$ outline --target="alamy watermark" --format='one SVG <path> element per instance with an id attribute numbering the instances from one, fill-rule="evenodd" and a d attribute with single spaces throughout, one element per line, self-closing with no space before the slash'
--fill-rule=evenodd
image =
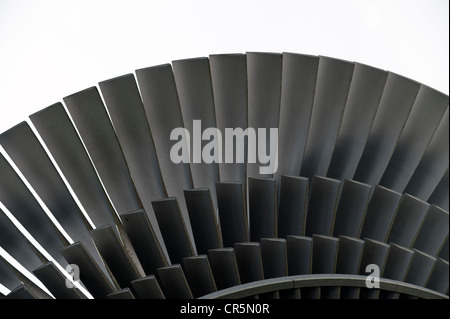
<path id="1" fill-rule="evenodd" d="M 260 163 L 259 174 L 273 174 L 277 171 L 278 165 L 278 128 L 270 128 L 269 133 L 269 143 L 267 143 L 267 133 L 266 128 L 260 128 L 256 129 L 249 127 L 244 130 L 241 128 L 225 128 L 223 134 L 218 128 L 208 127 L 202 131 L 201 120 L 193 120 L 192 141 L 191 140 L 191 133 L 185 128 L 181 127 L 175 128 L 171 131 L 170 140 L 177 141 L 172 147 L 170 151 L 170 157 L 173 163 L 208 163 L 245 163 L 245 140 L 247 137 L 247 163 Z M 210 141 L 204 145 L 202 150 L 202 141 Z"/>
<path id="2" fill-rule="evenodd" d="M 78 265 L 76 264 L 68 264 L 65 269 L 69 274 L 72 277 L 73 281 L 71 281 L 68 279 L 65 280 L 66 287 L 70 289 L 74 288 L 74 282 L 79 282 L 80 280 L 80 270 Z"/>
<path id="3" fill-rule="evenodd" d="M 365 272 L 371 274 L 366 277 L 366 287 L 370 289 L 375 288 L 380 288 L 380 270 L 378 265 L 374 264 L 368 264 L 366 267 Z"/>

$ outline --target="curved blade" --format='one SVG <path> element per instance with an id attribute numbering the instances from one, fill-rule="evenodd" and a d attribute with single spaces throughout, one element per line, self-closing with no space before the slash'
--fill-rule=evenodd
<path id="1" fill-rule="evenodd" d="M 212 272 L 214 276 L 215 281 L 218 290 L 219 290 L 235 286 L 241 284 L 235 253 L 233 248 L 220 248 L 218 249 L 213 249 L 208 251 L 208 254 Z"/>
<path id="2" fill-rule="evenodd" d="M 68 234 L 72 240 L 82 242 L 99 265 L 106 271 L 102 262 L 89 235 L 90 225 L 74 200 L 56 169 L 45 151 L 27 123 L 23 122 L 0 135 L 0 143 L 4 148 L 30 184 L 49 209 L 53 215 Z"/>
<path id="3" fill-rule="evenodd" d="M 188 234 L 183 216 L 182 217 L 176 198 L 167 198 L 152 202 L 155 213 L 163 239 L 167 248 L 171 263 L 176 264 L 182 263 L 183 258 L 195 255 L 194 244 L 190 239 Z"/>
<path id="4" fill-rule="evenodd" d="M 364 222 L 361 232 L 360 238 L 369 238 L 380 241 L 387 241 L 388 236 L 396 215 L 398 206 L 402 196 L 400 193 L 391 190 L 377 185 L 375 187 L 366 210 Z"/>
<path id="5" fill-rule="evenodd" d="M 156 274 L 156 269 L 168 265 L 168 261 L 162 250 L 160 242 L 158 241 L 148 218 L 143 210 L 133 211 L 122 215 L 122 221 L 126 232 L 129 239 L 146 274 Z"/>
<path id="6" fill-rule="evenodd" d="M 242 128 L 244 131 L 247 127 L 247 76 L 246 55 L 240 54 L 223 54 L 221 55 L 210 55 L 209 58 L 216 119 L 217 128 L 222 132 L 222 138 L 226 138 L 226 129 Z M 246 181 L 246 168 L 247 148 L 245 142 L 242 150 L 236 149 L 233 153 L 233 160 L 227 164 L 226 157 L 222 159 L 222 163 L 219 164 L 219 171 L 220 181 L 225 182 L 237 181 L 245 185 Z M 243 152 L 243 162 L 238 162 L 236 153 Z"/>
<path id="7" fill-rule="evenodd" d="M 288 176 L 282 175 L 281 178 L 280 192 L 278 212 L 278 237 L 285 238 L 289 235 L 296 235 L 301 236 L 305 234 L 305 228 L 307 209 L 309 180 L 307 178 L 294 176 Z"/>
<path id="8" fill-rule="evenodd" d="M 183 263 L 186 277 L 193 295 L 196 298 L 217 291 L 217 287 L 216 286 L 211 268 L 208 259 L 207 255 L 198 255 L 200 256 L 187 257 L 183 259 Z"/>
<path id="9" fill-rule="evenodd" d="M 130 175 L 128 167 L 112 125 L 98 91 L 96 87 L 93 87 L 63 98 L 65 103 L 102 182 L 111 200 L 119 215 L 142 208 L 140 202 Z M 151 212 L 151 207 L 146 207 L 147 215 Z"/>
<path id="10" fill-rule="evenodd" d="M 287 235 L 287 245 L 288 267 L 288 272 L 289 276 L 296 275 L 312 274 L 312 256 L 313 250 L 312 246 L 313 242 L 311 237 L 306 237 Z"/>
<path id="11" fill-rule="evenodd" d="M 161 287 L 167 299 L 194 299 L 188 283 L 184 274 L 183 270 L 179 264 L 174 265 L 168 266 L 160 268 L 157 271 L 158 276 Z"/>
<path id="12" fill-rule="evenodd" d="M 314 98 L 314 102 L 311 115 L 311 121 L 308 133 L 308 137 L 301 167 L 300 175 L 311 179 L 314 175 L 325 176 L 329 166 L 335 145 L 342 119 L 349 91 L 354 68 L 354 64 L 348 62 L 325 57 L 320 57 L 319 62 L 316 88 Z"/>
<path id="13" fill-rule="evenodd" d="M 235 249 L 236 259 L 239 271 L 239 276 L 242 283 L 246 283 L 250 282 L 264 279 L 262 260 L 261 254 L 260 243 L 252 242 L 248 242 L 246 243 L 236 243 L 234 249 Z"/>
<path id="14" fill-rule="evenodd" d="M 431 195 L 427 201 L 431 204 L 438 206 L 447 211 L 449 211 L 449 170 L 447 169 L 444 175 L 439 183 L 436 187 Z"/>
<path id="15" fill-rule="evenodd" d="M 426 150 L 405 189 L 405 192 L 424 200 L 427 200 L 436 188 L 447 170 L 449 166 L 449 110 L 448 107 Z"/>
<path id="16" fill-rule="evenodd" d="M 0 175 L 2 179 L 0 185 L 0 200 L 8 209 L 20 223 L 39 243 L 47 251 L 62 265 L 66 265 L 66 262 L 59 252 L 60 249 L 64 247 L 64 244 L 68 244 L 66 240 L 47 215 L 27 187 L 2 155 L 0 153 Z M 19 258 L 18 259 L 19 263 L 24 260 L 25 264 L 28 257 Z"/>
<path id="17" fill-rule="evenodd" d="M 370 273 L 365 271 L 368 265 L 373 264 L 378 266 L 380 278 L 384 276 L 383 275 L 389 252 L 390 248 L 390 245 L 385 243 L 367 238 L 363 238 L 365 242 L 361 261 L 359 273 L 361 275 L 366 275 L 366 276 Z"/>
<path id="18" fill-rule="evenodd" d="M 437 258 L 436 264 L 430 277 L 426 287 L 433 290 L 441 293 L 448 294 L 449 284 L 449 262 L 445 261 L 440 258 Z"/>
<path id="19" fill-rule="evenodd" d="M 418 235 L 414 242 L 413 247 L 421 251 L 429 254 L 435 256 L 437 255 L 444 244 L 446 239 L 449 235 L 449 213 L 436 206 L 432 205 L 429 209 L 421 227 Z"/>
<path id="20" fill-rule="evenodd" d="M 237 242 L 244 242 L 249 240 L 248 225 L 245 202 L 241 183 L 237 182 L 216 182 L 216 187 L 220 224 L 224 247 L 231 247 Z"/>
<path id="21" fill-rule="evenodd" d="M 305 234 L 308 236 L 312 236 L 314 234 L 326 235 L 328 236 L 332 234 L 332 232 L 335 215 L 337 205 L 340 186 L 340 181 L 324 177 L 315 176 L 312 178 L 311 185 L 310 196 L 309 200 Z"/>
<path id="22" fill-rule="evenodd" d="M 280 105 L 278 145 L 278 170 L 274 175 L 279 184 L 282 175 L 299 176 L 308 134 L 316 84 L 319 61 L 318 57 L 289 53 L 283 53 L 282 60 L 281 100 Z"/>
<path id="23" fill-rule="evenodd" d="M 143 278 L 135 279 L 137 280 L 132 281 L 133 290 L 135 291 L 137 299 L 166 299 L 163 293 L 155 276 L 154 275 L 150 275 Z"/>
<path id="24" fill-rule="evenodd" d="M 336 212 L 333 231 L 333 236 L 344 235 L 357 238 L 360 236 L 362 225 L 364 221 L 364 217 L 372 189 L 370 185 L 351 180 L 345 180 L 343 184 L 338 206 Z"/>
<path id="25" fill-rule="evenodd" d="M 364 241 L 360 239 L 340 235 L 339 237 L 338 256 L 337 254 L 336 274 L 359 274 L 360 264 L 362 256 L 364 245 Z"/>
<path id="26" fill-rule="evenodd" d="M 355 63 L 354 70 L 347 100 L 332 157 L 328 170 L 327 176 L 341 180 L 350 179 L 353 177 L 362 154 L 383 93 L 388 74 L 387 72 L 382 70 L 358 63 Z"/>
<path id="27" fill-rule="evenodd" d="M 381 185 L 392 189 L 396 191 L 403 192 L 420 161 L 449 104 L 449 100 L 448 96 L 423 85 L 421 85 L 418 93 L 409 115 L 388 165 L 379 183 Z"/>
<path id="28" fill-rule="evenodd" d="M 144 110 L 137 86 L 133 75 L 126 75 L 100 82 L 99 86 L 114 127 L 120 146 L 125 158 L 126 164 L 130 173 L 140 201 L 146 212 L 153 227 L 157 228 L 157 223 L 152 208 L 151 201 L 166 197 L 166 191 L 164 187 L 159 167 L 159 163 L 154 146 L 152 135 L 146 119 Z M 158 235 L 160 235 L 156 229 L 155 231 Z M 112 140 L 112 133 L 110 137 Z"/>
<path id="29" fill-rule="evenodd" d="M 278 128 L 281 92 L 282 64 L 282 55 L 278 54 L 251 52 L 247 52 L 247 68 L 248 90 L 248 127 L 253 128 L 256 132 L 260 129 L 266 129 L 266 155 L 269 151 L 271 146 L 269 135 L 270 128 Z M 272 174 L 260 174 L 259 166 L 266 166 L 260 162 L 258 155 L 255 163 L 247 163 L 247 177 L 272 177 Z M 258 139 L 261 137 L 258 131 Z M 260 151 L 258 144 L 258 154 Z"/>
<path id="30" fill-rule="evenodd" d="M 158 156 L 161 173 L 168 196 L 175 197 L 179 199 L 183 198 L 183 190 L 193 188 L 190 166 L 189 163 L 174 163 L 170 156 L 172 147 L 176 142 L 170 142 L 170 138 L 172 130 L 184 127 L 176 86 L 171 66 L 168 64 L 136 70 L 136 74 L 147 121 L 150 127 L 156 152 Z M 192 238 L 192 233 L 184 200 L 179 200 L 180 209 L 186 221 L 187 227 Z M 182 143 L 183 147 L 187 149 L 190 144 L 179 141 L 177 143 Z"/>
<path id="31" fill-rule="evenodd" d="M 260 178 L 248 178 L 248 198 L 250 233 L 250 240 L 257 241 L 264 237 L 270 238 L 277 237 L 277 211 L 276 188 L 276 182 L 274 179 Z"/>
<path id="32" fill-rule="evenodd" d="M 400 76 L 393 73 L 389 73 L 380 103 L 371 128 L 364 150 L 362 154 L 355 173 L 353 179 L 372 185 L 378 184 L 384 173 L 409 115 L 420 87 L 420 84 Z"/>
<path id="33" fill-rule="evenodd" d="M 107 298 L 110 299 L 135 299 L 135 298 L 132 292 L 129 288 L 125 288 L 115 292 L 114 292 L 108 295 Z"/>
<path id="34" fill-rule="evenodd" d="M 222 239 L 219 230 L 213 203 L 209 189 L 192 189 L 190 190 L 185 190 L 184 195 L 192 228 L 197 251 L 198 254 L 203 254 L 207 253 L 209 249 L 222 248 Z"/>
<path id="35" fill-rule="evenodd" d="M 52 262 L 48 262 L 34 270 L 33 272 L 38 279 L 46 286 L 55 298 L 60 299 L 87 299 L 76 287 L 68 288 L 66 285 L 67 280 L 65 276 L 60 272 Z"/>
<path id="36" fill-rule="evenodd" d="M 138 270 L 138 266 L 130 257 L 127 253 L 116 234 L 110 225 L 91 230 L 91 234 L 92 238 L 101 256 L 108 268 L 111 272 L 119 285 L 120 288 L 131 287 L 131 281 L 143 277 L 143 273 Z"/>
<path id="37" fill-rule="evenodd" d="M 432 273 L 437 262 L 437 258 L 434 257 L 420 251 L 413 249 L 414 253 L 408 273 L 406 277 L 405 282 L 424 287 L 426 287 Z"/>
<path id="38" fill-rule="evenodd" d="M 336 266 L 338 253 L 338 249 L 339 239 L 334 237 L 327 236 L 321 235 L 313 235 L 313 250 L 312 273 L 315 274 L 331 274 L 336 272 Z"/>
<path id="39" fill-rule="evenodd" d="M 80 270 L 79 274 L 80 278 L 79 278 L 94 298 L 106 298 L 107 295 L 116 291 L 115 287 L 105 275 L 93 258 L 80 241 L 62 249 L 61 253 L 69 264 L 74 264 L 78 266 Z"/>
<path id="40" fill-rule="evenodd" d="M 261 253 L 263 266 L 264 276 L 265 279 L 272 278 L 287 276 L 288 271 L 287 254 L 287 248 L 286 239 L 278 238 L 262 238 L 260 243 L 261 247 Z"/>
<path id="41" fill-rule="evenodd" d="M 412 248 L 415 240 L 419 233 L 429 209 L 430 205 L 427 203 L 407 194 L 404 194 L 401 200 L 397 211 L 396 216 L 389 234 L 388 241 L 401 245 L 407 248 Z"/>
<path id="42" fill-rule="evenodd" d="M 81 141 L 69 117 L 61 103 L 56 103 L 30 116 L 31 120 L 52 156 L 56 161 L 59 167 L 75 193 L 92 221 L 96 227 L 115 223 L 114 214 L 116 213 L 111 210 L 111 205 L 99 180 L 97 174 Z"/>
<path id="43" fill-rule="evenodd" d="M 190 166 L 194 188 L 208 188 L 215 194 L 215 184 L 219 179 L 219 167 L 216 160 L 209 164 L 204 161 L 203 150 L 205 145 L 211 143 L 215 145 L 218 153 L 218 136 L 215 137 L 215 142 L 212 141 L 214 137 L 208 137 L 203 141 L 203 130 L 216 127 L 216 122 L 209 61 L 206 57 L 194 59 L 180 60 L 172 62 L 175 81 L 179 99 L 184 126 L 190 132 L 192 143 L 192 157 Z M 194 120 L 201 120 L 199 128 L 194 131 Z M 217 207 L 217 202 L 215 196 L 213 197 L 214 207 Z M 209 138 L 211 141 L 207 142 Z"/>
<path id="44" fill-rule="evenodd" d="M 414 251 L 393 243 L 390 243 L 390 248 L 388 257 L 384 271 L 383 276 L 385 278 L 401 281 L 405 281 L 406 276 L 409 270 L 412 259 L 414 255 Z"/>

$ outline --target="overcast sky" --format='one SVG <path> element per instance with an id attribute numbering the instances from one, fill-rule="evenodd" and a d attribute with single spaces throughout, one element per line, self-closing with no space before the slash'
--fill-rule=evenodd
<path id="1" fill-rule="evenodd" d="M 0 0 L 0 133 L 24 120 L 31 114 L 62 99 L 65 96 L 94 85 L 103 80 L 131 72 L 139 68 L 165 63 L 177 59 L 204 56 L 214 53 L 243 53 L 247 51 L 290 52 L 329 56 L 367 64 L 404 75 L 448 94 L 449 80 L 449 0 L 343 0 L 271 1 L 255 0 L 153 1 L 75 0 L 71 1 L 53 0 Z"/>

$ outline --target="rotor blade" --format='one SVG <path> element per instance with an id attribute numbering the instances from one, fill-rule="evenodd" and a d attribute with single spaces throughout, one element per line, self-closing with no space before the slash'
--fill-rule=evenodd
<path id="1" fill-rule="evenodd" d="M 282 58 L 282 65 L 281 96 L 279 122 L 278 155 L 278 170 L 274 175 L 279 184 L 282 175 L 290 175 L 299 176 L 306 144 L 310 123 L 311 115 L 314 99 L 319 61 L 318 57 L 289 53 L 283 53 Z"/>
<path id="2" fill-rule="evenodd" d="M 424 200 L 428 199 L 435 189 L 448 169 L 449 165 L 449 110 L 448 107 L 438 126 L 426 150 L 405 189 L 405 192 Z"/>
<path id="3" fill-rule="evenodd" d="M 401 281 L 405 281 L 406 276 L 408 272 L 412 259 L 414 255 L 414 251 L 393 243 L 390 243 L 390 248 L 388 257 L 383 275 L 384 278 Z"/>
<path id="4" fill-rule="evenodd" d="M 277 54 L 254 52 L 246 52 L 247 62 L 248 94 L 248 127 L 258 131 L 258 140 L 261 139 L 261 134 L 265 129 L 266 137 L 266 141 L 265 145 L 258 144 L 258 153 L 260 153 L 260 147 L 265 146 L 266 153 L 270 150 L 271 144 L 270 140 L 267 136 L 271 128 L 278 128 L 279 122 L 279 118 L 282 72 L 282 54 Z M 272 177 L 272 173 L 266 174 L 261 174 L 260 166 L 264 166 L 258 155 L 255 163 L 248 162 L 247 167 L 247 177 Z M 256 151 L 250 149 L 249 152 Z M 250 142 L 248 146 L 250 148 Z"/>
<path id="5" fill-rule="evenodd" d="M 360 238 L 369 238 L 380 241 L 387 241 L 392 224 L 393 224 L 402 195 L 399 193 L 386 188 L 376 185 L 366 210 L 364 222 L 361 232 Z"/>
<path id="6" fill-rule="evenodd" d="M 82 242 L 99 265 L 106 272 L 100 257 L 97 252 L 88 232 L 92 228 L 71 195 L 59 174 L 42 146 L 26 122 L 22 122 L 13 128 L 0 135 L 0 143 L 20 170 L 21 172 L 60 224 L 68 234 L 72 240 Z"/>
<path id="7" fill-rule="evenodd" d="M 388 257 L 384 271 L 383 276 L 385 278 L 401 281 L 405 281 L 406 276 L 409 270 L 412 259 L 414 255 L 414 251 L 395 244 L 390 242 L 390 247 Z M 383 290 L 379 292 L 379 299 L 399 299 L 400 295 L 399 293 L 392 291 Z"/>
<path id="8" fill-rule="evenodd" d="M 359 274 L 360 265 L 363 251 L 364 247 L 364 241 L 360 239 L 341 235 L 339 237 L 339 242 L 337 258 L 336 271 L 337 274 Z"/>
<path id="9" fill-rule="evenodd" d="M 23 266 L 28 270 L 31 271 L 41 265 L 44 260 L 43 255 L 36 255 L 36 248 L 33 247 L 25 237 L 23 233 L 14 225 L 0 208 L 0 246 Z M 21 283 L 18 279 L 3 262 L 0 261 L 0 283 L 10 289 L 16 288 Z"/>
<path id="10" fill-rule="evenodd" d="M 246 55 L 240 54 L 222 54 L 209 56 L 212 86 L 214 99 L 217 128 L 222 132 L 222 137 L 226 139 L 227 130 L 238 128 L 247 129 L 247 76 Z M 246 179 L 246 167 L 247 149 L 245 141 L 240 149 L 237 148 L 238 144 L 231 144 L 236 146 L 236 154 L 232 159 L 231 164 L 226 161 L 226 152 L 225 157 L 219 165 L 219 174 L 221 182 L 227 182 L 236 181 L 242 183 L 245 189 Z M 238 162 L 238 154 L 243 155 L 244 161 Z"/>
<path id="11" fill-rule="evenodd" d="M 235 253 L 233 248 L 221 248 L 217 249 L 208 250 L 208 254 L 212 272 L 214 276 L 215 281 L 218 290 L 219 290 L 235 286 L 241 284 L 236 257 Z"/>
<path id="12" fill-rule="evenodd" d="M 314 176 L 311 182 L 311 186 L 306 223 L 306 229 L 305 234 L 310 237 L 314 234 L 327 235 L 327 236 L 332 234 L 333 226 L 338 200 L 340 185 L 340 181 L 324 177 Z"/>
<path id="13" fill-rule="evenodd" d="M 80 291 L 80 290 L 74 287 L 71 288 L 67 287 L 67 283 L 68 279 L 60 272 L 52 262 L 49 262 L 35 269 L 33 272 L 38 279 L 46 286 L 55 298 L 60 299 L 87 299 Z"/>
<path id="14" fill-rule="evenodd" d="M 404 191 L 408 183 L 420 161 L 449 104 L 449 96 L 423 85 L 421 85 L 413 106 L 398 141 L 394 152 L 379 184 L 400 192 Z"/>
<path id="15" fill-rule="evenodd" d="M 136 70 L 136 74 L 145 112 L 146 117 L 150 127 L 156 152 L 158 156 L 161 173 L 168 196 L 175 197 L 179 199 L 183 198 L 183 190 L 193 188 L 190 166 L 189 162 L 181 162 L 177 163 L 173 162 L 170 155 L 175 145 L 167 141 L 176 130 L 184 127 L 175 81 L 171 66 L 168 64 L 163 65 Z M 192 238 L 192 233 L 186 207 L 184 201 L 179 201 L 180 209 L 186 221 L 188 230 Z M 186 150 L 190 147 L 190 140 L 186 141 L 186 136 L 183 131 L 181 135 L 181 140 L 176 143 Z"/>
<path id="16" fill-rule="evenodd" d="M 183 258 L 195 255 L 194 246 L 189 237 L 184 219 L 179 209 L 178 202 L 175 198 L 168 198 L 154 201 L 152 203 L 162 236 L 164 240 L 172 264 L 177 264 L 182 262 Z"/>
<path id="17" fill-rule="evenodd" d="M 418 235 L 414 242 L 413 247 L 421 251 L 429 254 L 435 256 L 437 255 L 444 244 L 446 239 L 449 234 L 449 213 L 434 205 L 431 205 L 427 213 L 424 221 L 421 227 Z"/>
<path id="18" fill-rule="evenodd" d="M 108 299 L 135 299 L 134 295 L 133 294 L 129 288 L 124 288 L 120 290 L 112 293 L 107 296 Z"/>
<path id="19" fill-rule="evenodd" d="M 108 225 L 92 230 L 91 233 L 92 238 L 101 256 L 113 275 L 119 285 L 120 288 L 130 287 L 130 282 L 145 275 L 139 271 L 135 261 L 132 260 L 128 254 L 114 231 L 110 225 Z"/>
<path id="20" fill-rule="evenodd" d="M 55 258 L 57 262 L 64 266 L 67 264 L 64 258 L 60 255 L 59 250 L 64 247 L 64 244 L 68 244 L 65 238 L 56 227 L 42 208 L 30 191 L 3 156 L 0 153 L 0 174 L 1 178 L 0 189 L 0 202 L 2 202 L 20 223 L 46 251 Z M 20 262 L 27 264 L 26 260 L 30 257 L 21 256 L 16 259 Z"/>
<path id="21" fill-rule="evenodd" d="M 96 227 L 115 223 L 114 212 L 88 155 L 69 117 L 61 103 L 56 103 L 38 112 L 31 115 L 30 118 L 61 171 L 92 221 Z"/>
<path id="22" fill-rule="evenodd" d="M 156 274 L 156 269 L 168 265 L 169 263 L 163 252 L 159 241 L 158 240 L 147 216 L 143 210 L 133 211 L 122 215 L 122 221 L 129 239 L 146 274 Z"/>
<path id="23" fill-rule="evenodd" d="M 184 196 L 192 228 L 198 254 L 205 254 L 209 249 L 222 248 L 222 239 L 218 228 L 218 224 L 211 195 L 209 189 L 191 189 L 184 191 Z"/>
<path id="24" fill-rule="evenodd" d="M 306 237 L 287 235 L 287 245 L 288 267 L 288 272 L 289 276 L 296 275 L 312 274 L 312 265 L 313 241 L 311 237 Z"/>
<path id="25" fill-rule="evenodd" d="M 7 265 L 0 258 L 0 285 L 1 285 L 10 290 L 12 290 L 22 283 L 20 281 L 15 275 Z"/>
<path id="26" fill-rule="evenodd" d="M 248 222 L 247 220 L 246 207 L 241 183 L 235 182 L 216 182 L 216 187 L 220 224 L 224 247 L 228 247 L 232 246 L 237 242 L 242 242 L 249 241 Z"/>
<path id="27" fill-rule="evenodd" d="M 173 265 L 164 267 L 158 269 L 157 272 L 162 289 L 167 299 L 192 299 L 193 296 L 181 266 L 178 263 Z"/>
<path id="28" fill-rule="evenodd" d="M 404 193 L 400 202 L 393 225 L 390 231 L 388 241 L 401 245 L 407 248 L 412 248 L 413 244 L 419 233 L 429 209 L 430 205 L 424 201 Z"/>
<path id="29" fill-rule="evenodd" d="M 434 268 L 437 262 L 437 258 L 417 250 L 413 248 L 414 253 L 408 273 L 405 279 L 405 282 L 424 287 L 426 287 L 430 278 Z"/>
<path id="30" fill-rule="evenodd" d="M 444 175 L 439 183 L 434 190 L 430 197 L 428 198 L 427 202 L 434 205 L 438 206 L 447 211 L 449 211 L 449 172 L 448 167 Z"/>
<path id="31" fill-rule="evenodd" d="M 337 139 L 335 144 L 331 161 L 328 169 L 327 176 L 341 180 L 350 179 L 353 177 L 362 154 L 383 93 L 388 74 L 387 72 L 382 70 L 358 63 L 355 63 L 352 79 Z"/>
<path id="32" fill-rule="evenodd" d="M 213 274 L 208 259 L 207 255 L 198 255 L 200 256 L 189 257 L 183 258 L 183 263 L 186 276 L 188 282 L 193 295 L 196 298 L 217 291 L 217 288 L 215 283 Z"/>
<path id="33" fill-rule="evenodd" d="M 155 276 L 154 275 L 150 275 L 143 278 L 140 278 L 132 281 L 132 287 L 136 294 L 137 299 L 166 299 L 163 293 Z"/>
<path id="34" fill-rule="evenodd" d="M 327 236 L 321 235 L 313 235 L 313 252 L 312 273 L 317 274 L 326 273 L 331 274 L 336 272 L 336 266 L 337 260 L 339 239 L 334 237 Z"/>
<path id="35" fill-rule="evenodd" d="M 340 235 L 344 235 L 356 238 L 360 236 L 362 225 L 364 221 L 364 217 L 372 189 L 370 185 L 351 180 L 345 180 L 343 184 L 338 206 L 336 212 L 333 231 L 333 235 L 336 237 Z"/>
<path id="36" fill-rule="evenodd" d="M 262 238 L 260 242 L 262 261 L 263 265 L 264 277 L 265 279 L 287 276 L 288 272 L 287 253 L 287 248 L 286 239 L 278 238 Z"/>
<path id="37" fill-rule="evenodd" d="M 403 129 L 415 100 L 420 87 L 418 83 L 393 73 L 389 72 L 381 100 L 376 114 L 363 152 L 354 175 L 353 179 L 366 183 L 370 185 L 375 185 L 379 183 L 393 153 L 398 140 Z"/>
<path id="38" fill-rule="evenodd" d="M 49 296 L 45 296 L 39 295 L 30 290 L 23 284 L 21 284 L 7 295 L 6 294 L 5 299 L 54 299 Z"/>
<path id="39" fill-rule="evenodd" d="M 203 130 L 207 128 L 216 128 L 216 122 L 209 61 L 207 58 L 198 58 L 194 59 L 178 60 L 172 62 L 174 75 L 184 126 L 191 135 L 192 141 L 192 147 L 191 151 L 192 157 L 190 166 L 194 188 L 209 188 L 215 195 L 215 184 L 219 179 L 219 171 L 218 160 L 208 164 L 204 161 L 203 151 L 205 146 L 210 143 L 216 147 L 215 155 L 218 155 L 218 143 L 219 136 L 209 136 L 209 139 L 214 140 L 207 143 L 203 138 L 204 134 Z M 213 200 L 215 208 L 217 203 L 214 195 Z M 199 120 L 200 122 L 194 122 L 195 120 Z"/>
<path id="40" fill-rule="evenodd" d="M 277 237 L 277 211 L 276 188 L 276 182 L 274 179 L 260 178 L 248 178 L 248 201 L 250 225 L 250 240 L 257 241 L 264 237 L 270 238 Z"/>
<path id="41" fill-rule="evenodd" d="M 448 236 L 438 256 L 439 257 L 447 261 L 449 260 L 449 238 Z"/>
<path id="42" fill-rule="evenodd" d="M 98 83 L 114 127 L 114 130 L 116 134 L 128 168 L 141 203 L 149 217 L 151 225 L 156 228 L 156 219 L 152 210 L 151 201 L 166 197 L 166 192 L 162 178 L 150 128 L 146 120 L 145 113 L 135 79 L 132 74 L 122 76 Z"/>
<path id="43" fill-rule="evenodd" d="M 367 270 L 367 266 L 373 264 L 379 267 L 379 274 L 381 278 L 383 275 L 389 252 L 390 248 L 390 245 L 385 243 L 367 238 L 364 238 L 364 242 L 365 242 L 361 261 L 359 275 L 366 275 L 370 272 Z"/>
<path id="44" fill-rule="evenodd" d="M 328 170 L 337 138 L 350 88 L 355 64 L 344 61 L 325 57 L 320 57 L 319 62 L 317 80 L 311 116 L 311 119 L 306 146 L 304 153 L 300 175 L 311 179 L 315 175 L 325 176 Z"/>
<path id="45" fill-rule="evenodd" d="M 260 243 L 254 242 L 247 242 L 245 243 L 236 243 L 234 248 L 238 267 L 239 271 L 239 276 L 242 283 L 246 283 L 264 279 L 262 260 L 261 254 Z"/>
<path id="46" fill-rule="evenodd" d="M 281 175 L 280 198 L 278 210 L 278 237 L 285 238 L 289 235 L 296 235 L 301 236 L 305 234 L 305 226 L 307 209 L 308 193 L 308 187 L 309 181 L 307 178 L 294 176 L 289 176 Z"/>
<path id="47" fill-rule="evenodd" d="M 435 266 L 426 286 L 428 288 L 441 293 L 448 294 L 449 284 L 449 263 L 440 258 L 437 258 Z"/>
<path id="48" fill-rule="evenodd" d="M 79 274 L 79 278 L 93 297 L 96 298 L 106 298 L 107 295 L 116 291 L 115 286 L 110 281 L 81 242 L 77 242 L 62 249 L 61 253 L 69 264 L 74 264 L 78 266 L 80 270 Z"/>
<path id="49" fill-rule="evenodd" d="M 128 167 L 120 146 L 115 132 L 99 93 L 96 86 L 71 95 L 64 98 L 65 103 L 80 135 L 98 173 L 101 180 L 119 215 L 142 208 L 140 202 L 130 175 Z M 151 211 L 151 207 L 145 207 L 148 215 Z"/>

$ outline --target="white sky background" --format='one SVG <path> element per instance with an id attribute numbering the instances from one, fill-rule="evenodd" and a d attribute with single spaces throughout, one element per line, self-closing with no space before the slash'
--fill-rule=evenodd
<path id="1" fill-rule="evenodd" d="M 132 72 L 136 69 L 169 62 L 176 59 L 204 56 L 215 53 L 243 53 L 247 51 L 290 52 L 329 56 L 364 63 L 401 74 L 448 94 L 449 78 L 449 0 L 356 0 L 258 1 L 232 0 L 170 1 L 58 0 L 0 0 L 0 133 L 24 120 L 31 114 L 61 100 L 65 96 L 94 85 L 103 80 Z"/>

